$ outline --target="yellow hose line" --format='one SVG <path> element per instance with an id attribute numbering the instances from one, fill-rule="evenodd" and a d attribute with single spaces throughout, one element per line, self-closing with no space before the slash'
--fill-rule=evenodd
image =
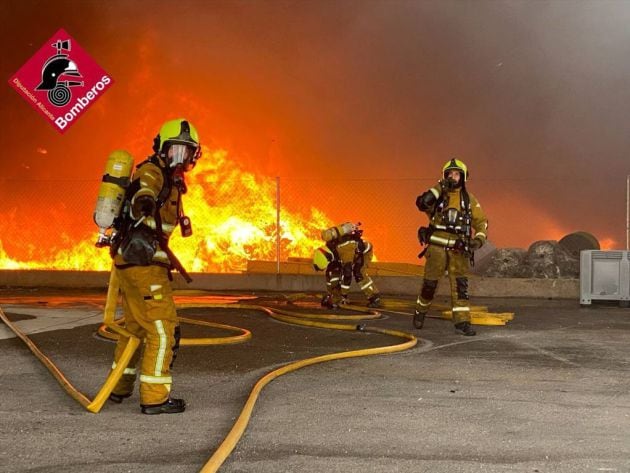
<path id="1" fill-rule="evenodd" d="M 69 395 L 90 412 L 95 413 L 99 412 L 123 373 L 140 342 L 138 338 L 130 336 L 117 367 L 111 371 L 103 386 L 92 401 L 82 393 L 70 382 L 50 359 L 34 344 L 30 338 L 14 325 L 0 308 L 0 318 L 27 346 L 52 374 L 62 387 Z"/>
<path id="2" fill-rule="evenodd" d="M 119 284 L 116 271 L 112 267 L 108 289 L 104 314 L 104 322 L 97 330 L 98 334 L 104 338 L 116 341 L 121 333 L 128 337 L 130 334 L 120 326 L 124 323 L 124 318 L 115 319 L 116 308 L 118 301 Z M 231 337 L 211 338 L 183 338 L 179 341 L 181 346 L 199 346 L 241 343 L 251 339 L 251 332 L 245 329 L 224 324 L 203 321 L 195 319 L 178 317 L 178 320 L 195 325 L 200 325 L 232 331 L 240 332 L 240 335 Z M 238 308 L 238 304 L 223 304 L 201 303 L 188 302 L 188 303 L 175 304 L 177 309 L 196 308 L 206 308 L 210 307 L 231 309 Z M 192 295 L 199 295 L 204 294 L 202 291 L 192 290 L 180 290 L 177 294 Z"/>
<path id="3" fill-rule="evenodd" d="M 280 376 L 311 365 L 335 360 L 403 351 L 414 347 L 417 343 L 416 337 L 406 332 L 373 328 L 367 328 L 362 325 L 321 322 L 313 319 L 354 321 L 379 318 L 381 313 L 360 307 L 347 306 L 348 309 L 364 312 L 364 315 L 318 314 L 306 314 L 256 305 L 240 304 L 183 303 L 179 308 L 208 307 L 236 309 L 247 309 L 263 311 L 273 318 L 283 322 L 305 326 L 348 331 L 356 330 L 403 338 L 408 341 L 394 345 L 327 354 L 290 363 L 267 374 L 256 382 L 237 420 L 224 440 L 200 471 L 202 473 L 216 472 L 233 450 L 245 431 L 255 404 L 262 389 L 269 383 Z M 139 339 L 133 336 L 121 326 L 122 320 L 115 320 L 119 288 L 116 272 L 112 270 L 104 313 L 104 325 L 99 328 L 99 333 L 108 338 L 123 336 L 128 339 L 122 356 L 92 402 L 71 384 L 49 358 L 44 355 L 31 340 L 12 323 L 0 308 L 0 318 L 31 350 L 49 370 L 69 395 L 89 411 L 95 413 L 99 412 L 118 381 L 140 343 Z M 251 332 L 238 327 L 186 318 L 179 318 L 182 322 L 241 332 L 238 336 L 217 338 L 195 339 L 182 339 L 180 343 L 184 345 L 205 345 L 225 343 L 237 343 L 251 339 Z"/>
<path id="4" fill-rule="evenodd" d="M 105 325 L 113 325 L 115 322 L 115 316 L 119 293 L 119 282 L 116 269 L 113 261 L 110 272 L 110 277 L 108 285 L 108 289 L 104 311 L 104 319 L 103 321 Z"/>
<path id="5" fill-rule="evenodd" d="M 225 324 L 221 324 L 207 321 L 182 317 L 178 317 L 178 320 L 187 324 L 205 326 L 232 331 L 241 333 L 238 335 L 228 337 L 198 338 L 181 338 L 180 343 L 181 346 L 203 346 L 212 345 L 233 344 L 242 343 L 252 338 L 252 334 L 249 330 Z M 118 340 L 120 334 L 111 332 L 110 330 L 115 330 L 115 327 L 121 328 L 120 325 L 124 322 L 124 318 L 116 320 L 113 324 L 107 325 L 103 324 L 98 329 L 98 334 L 104 338 L 111 340 Z M 202 307 L 218 307 L 207 303 Z M 237 306 L 225 306 L 233 309 Z"/>
<path id="6" fill-rule="evenodd" d="M 307 314 L 303 314 L 296 312 L 283 309 L 274 308 L 271 310 L 275 313 L 289 315 L 295 317 L 302 317 L 312 319 L 335 320 L 358 320 L 376 319 L 381 318 L 381 313 L 369 311 L 367 315 L 363 314 L 359 315 L 328 314 L 315 314 L 311 313 Z M 351 310 L 355 310 L 355 306 L 345 306 Z"/>
<path id="7" fill-rule="evenodd" d="M 473 308 L 470 312 L 470 323 L 474 325 L 495 326 L 500 326 L 505 325 L 514 318 L 514 313 L 493 313 L 486 310 L 482 311 L 476 310 Z M 436 318 L 448 320 L 452 320 L 452 310 L 441 311 L 440 316 L 431 316 L 432 318 Z"/>
<path id="8" fill-rule="evenodd" d="M 264 307 L 258 307 L 266 311 L 271 317 L 285 322 L 314 327 L 327 328 L 350 331 L 358 330 L 388 335 L 403 338 L 409 340 L 401 344 L 343 352 L 329 354 L 292 362 L 265 375 L 256 382 L 237 420 L 228 434 L 212 456 L 199 472 L 202 473 L 213 473 L 217 471 L 233 450 L 245 431 L 255 404 L 262 389 L 269 383 L 278 377 L 304 367 L 333 360 L 397 352 L 413 348 L 417 343 L 416 337 L 406 332 L 373 328 L 365 328 L 361 326 L 333 324 L 313 321 L 290 315 L 276 313 L 276 309 L 271 309 Z"/>
<path id="9" fill-rule="evenodd" d="M 44 365 L 51 373 L 67 393 L 84 407 L 86 408 L 91 402 L 84 394 L 79 391 L 67 380 L 63 374 L 46 355 L 43 354 L 35 344 L 31 341 L 29 337 L 16 327 L 7 317 L 2 309 L 0 307 L 0 318 L 27 346 L 31 351 Z"/>
<path id="10" fill-rule="evenodd" d="M 91 403 L 86 407 L 89 412 L 98 413 L 101 409 L 116 385 L 122 376 L 134 353 L 140 344 L 140 340 L 137 337 L 131 336 L 127 338 L 127 342 L 124 350 L 115 368 L 111 370 L 105 382 Z"/>
<path id="11" fill-rule="evenodd" d="M 181 317 L 177 317 L 179 321 L 194 325 L 199 325 L 234 331 L 241 332 L 241 335 L 227 337 L 205 338 L 181 338 L 180 343 L 181 346 L 192 346 L 233 344 L 242 343 L 252 338 L 252 335 L 250 331 L 239 327 L 205 321 Z M 215 307 L 213 306 L 205 306 L 208 307 Z"/>
<path id="12" fill-rule="evenodd" d="M 9 320 L 0 307 L 0 318 L 29 348 L 46 367 L 69 395 L 90 412 L 95 413 L 99 412 L 126 369 L 133 355 L 139 346 L 140 340 L 121 326 L 123 319 L 115 320 L 116 308 L 118 303 L 119 283 L 116 271 L 112 267 L 104 311 L 104 324 L 100 326 L 98 330 L 99 334 L 107 338 L 116 340 L 121 336 L 128 339 L 124 350 L 114 369 L 111 370 L 102 387 L 92 401 L 74 387 L 56 366 L 30 339 Z M 251 332 L 245 329 L 228 325 L 185 318 L 179 318 L 184 322 L 197 325 L 201 325 L 239 332 L 240 335 L 230 337 L 191 339 L 182 339 L 179 345 L 212 345 L 241 343 L 251 338 Z M 236 305 L 216 305 L 216 307 L 225 307 L 234 308 Z M 212 306 L 206 303 L 203 307 Z"/>

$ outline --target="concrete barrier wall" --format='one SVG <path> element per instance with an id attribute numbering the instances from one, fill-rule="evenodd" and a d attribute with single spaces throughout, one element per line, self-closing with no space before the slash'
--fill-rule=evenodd
<path id="1" fill-rule="evenodd" d="M 325 290 L 324 275 L 247 273 L 239 274 L 212 274 L 204 273 L 190 274 L 194 281 L 188 285 L 179 274 L 174 273 L 174 287 L 178 289 L 192 289 L 222 291 L 267 291 L 290 292 L 321 292 Z M 579 300 L 579 279 L 537 279 L 485 278 L 473 276 L 470 279 L 470 294 L 479 297 L 513 297 L 571 299 Z M 106 288 L 109 280 L 109 272 L 13 270 L 0 270 L 0 286 L 13 288 L 22 287 L 77 288 Z M 418 295 L 423 278 L 411 276 L 375 276 L 374 281 L 383 294 Z M 446 295 L 450 293 L 448 281 L 445 277 L 440 282 L 437 295 Z M 354 284 L 352 290 L 357 291 L 358 287 Z"/>

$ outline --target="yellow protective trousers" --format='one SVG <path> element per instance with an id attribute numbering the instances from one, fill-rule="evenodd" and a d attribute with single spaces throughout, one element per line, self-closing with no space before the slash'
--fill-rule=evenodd
<path id="1" fill-rule="evenodd" d="M 325 273 L 326 281 L 327 293 L 332 296 L 332 303 L 338 303 L 341 299 L 341 289 L 342 267 L 339 262 L 336 261 L 329 264 L 327 268 Z"/>
<path id="2" fill-rule="evenodd" d="M 368 258 L 365 259 L 365 263 L 361 266 L 360 271 L 361 278 L 357 283 L 362 291 L 368 299 L 374 294 L 379 292 L 375 285 L 373 281 L 367 272 L 367 267 L 368 263 L 371 259 L 371 253 L 368 260 Z M 356 280 L 356 274 L 355 277 Z"/>
<path id="3" fill-rule="evenodd" d="M 358 268 L 355 263 L 356 261 L 357 241 L 351 240 L 337 245 L 337 250 L 342 267 L 341 271 L 340 288 L 339 288 L 341 296 L 347 297 L 350 291 L 353 277 L 367 298 L 379 292 L 367 271 L 370 263 L 373 257 L 373 251 L 371 248 L 363 254 L 363 264 Z"/>
<path id="4" fill-rule="evenodd" d="M 337 266 L 331 271 L 327 270 L 326 275 L 326 284 L 328 294 L 332 295 L 332 299 L 334 303 L 338 303 L 342 298 L 349 296 L 353 274 L 353 267 L 351 263 L 348 263 L 343 266 Z M 360 269 L 361 278 L 357 283 L 362 291 L 368 299 L 378 291 L 371 277 L 368 275 L 365 263 Z"/>
<path id="5" fill-rule="evenodd" d="M 123 269 L 116 268 L 122 293 L 125 328 L 134 335 L 144 341 L 140 372 L 140 398 L 143 405 L 161 404 L 168 399 L 172 382 L 170 367 L 175 342 L 174 333 L 178 321 L 168 271 L 164 266 L 152 265 L 150 266 L 134 266 Z M 136 378 L 136 365 L 140 355 L 138 349 L 113 392 L 124 396 L 132 393 Z M 117 344 L 114 356 L 114 368 L 123 352 L 127 341 L 120 339 Z"/>
<path id="6" fill-rule="evenodd" d="M 468 256 L 460 252 L 449 250 L 437 245 L 431 244 L 425 254 L 424 280 L 421 292 L 417 300 L 416 309 L 422 313 L 428 312 L 436 290 L 438 282 L 447 270 L 450 282 L 453 323 L 470 322 L 470 313 L 467 275 L 470 265 Z"/>

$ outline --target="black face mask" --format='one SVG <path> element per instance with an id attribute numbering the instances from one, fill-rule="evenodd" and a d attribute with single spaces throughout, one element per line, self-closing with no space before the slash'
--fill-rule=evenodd
<path id="1" fill-rule="evenodd" d="M 451 191 L 454 190 L 459 187 L 459 183 L 455 180 L 449 177 L 450 178 L 446 178 L 445 181 L 447 189 Z"/>

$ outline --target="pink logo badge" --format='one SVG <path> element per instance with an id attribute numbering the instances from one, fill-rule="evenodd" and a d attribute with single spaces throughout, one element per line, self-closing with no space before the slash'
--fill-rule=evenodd
<path id="1" fill-rule="evenodd" d="M 9 81 L 10 85 L 36 110 L 49 120 L 58 131 L 63 133 L 113 84 L 113 80 L 81 47 L 68 33 L 61 29 L 29 60 L 25 63 Z"/>

